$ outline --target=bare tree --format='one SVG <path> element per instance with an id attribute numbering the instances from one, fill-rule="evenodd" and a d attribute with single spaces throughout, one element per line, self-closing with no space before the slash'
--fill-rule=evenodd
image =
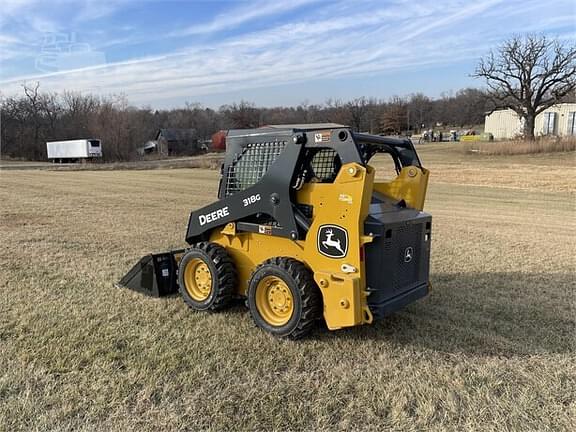
<path id="1" fill-rule="evenodd" d="M 534 139 L 534 129 L 536 116 L 554 104 L 559 102 L 576 87 L 576 46 L 563 44 L 557 40 L 550 40 L 545 36 L 528 35 L 513 37 L 502 44 L 495 52 L 491 51 L 486 57 L 481 59 L 473 76 L 485 79 L 489 90 L 489 94 L 496 107 L 513 109 L 524 121 L 524 134 L 527 139 Z"/>
<path id="2" fill-rule="evenodd" d="M 96 137 L 102 140 L 104 146 L 103 151 L 104 160 L 128 160 L 136 153 L 136 144 L 133 138 L 134 131 L 130 124 L 128 101 L 124 95 L 112 95 L 101 99 L 96 110 L 89 118 L 89 123 L 88 130 L 91 136 Z"/>
<path id="3" fill-rule="evenodd" d="M 403 130 L 407 128 L 407 117 L 408 113 L 406 100 L 394 95 L 390 100 L 385 109 L 381 117 L 381 129 L 384 134 L 401 134 Z"/>
<path id="4" fill-rule="evenodd" d="M 48 92 L 40 95 L 40 105 L 43 116 L 46 118 L 48 124 L 47 127 L 47 133 L 48 137 L 52 138 L 56 138 L 56 128 L 58 121 L 59 117 L 62 112 L 62 108 L 59 103 L 58 98 L 58 94 L 54 92 Z"/>
<path id="5" fill-rule="evenodd" d="M 430 122 L 429 116 L 432 111 L 432 107 L 433 103 L 430 98 L 421 93 L 411 94 L 408 101 L 407 108 L 410 115 L 410 127 L 415 125 L 415 129 L 419 131 L 424 127 L 422 126 Z"/>
<path id="6" fill-rule="evenodd" d="M 41 107 L 39 90 L 40 82 L 35 82 L 31 87 L 26 84 L 22 85 L 27 100 L 26 109 L 28 112 L 28 117 L 31 123 L 33 133 L 32 136 L 32 142 L 27 145 L 32 149 L 32 154 L 34 159 L 38 158 L 41 153 L 39 145 L 39 141 L 41 129 Z"/>
<path id="7" fill-rule="evenodd" d="M 323 112 L 321 116 L 321 121 L 326 122 L 331 122 L 339 124 L 347 125 L 350 120 L 348 111 L 345 107 L 345 105 L 343 101 L 339 99 L 334 99 L 330 98 L 325 101 L 324 106 Z"/>
<path id="8" fill-rule="evenodd" d="M 354 130 L 358 132 L 362 131 L 369 110 L 368 104 L 368 100 L 364 97 L 360 97 L 348 102 L 345 106 L 349 114 L 350 121 L 350 125 Z"/>
<path id="9" fill-rule="evenodd" d="M 231 105 L 225 105 L 220 108 L 220 113 L 224 115 L 231 125 L 236 128 L 252 128 L 260 126 L 260 110 L 257 109 L 253 103 L 241 100 L 239 104 L 235 103 Z"/>
<path id="10" fill-rule="evenodd" d="M 438 121 L 445 122 L 445 118 L 450 118 L 453 125 L 461 127 L 482 124 L 484 121 L 486 111 L 491 109 L 487 107 L 486 93 L 474 88 L 468 88 L 457 91 L 453 98 L 447 99 L 446 109 L 447 115 Z"/>
<path id="11" fill-rule="evenodd" d="M 27 140 L 27 130 L 30 126 L 30 122 L 28 122 L 28 111 L 26 108 L 27 100 L 21 97 L 10 97 L 3 100 L 1 109 L 2 119 L 1 136 L 2 154 L 14 157 L 30 157 L 34 156 L 28 152 Z"/>
<path id="12" fill-rule="evenodd" d="M 64 91 L 62 95 L 62 114 L 64 122 L 63 127 L 64 133 L 61 139 L 76 139 L 88 137 L 90 134 L 90 123 L 99 111 L 101 102 L 99 97 L 89 94 L 83 94 L 79 92 L 68 91 Z"/>

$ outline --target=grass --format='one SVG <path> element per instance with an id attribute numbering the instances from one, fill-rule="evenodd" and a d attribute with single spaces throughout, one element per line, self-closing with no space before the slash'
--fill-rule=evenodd
<path id="1" fill-rule="evenodd" d="M 576 149 L 576 137 L 564 138 L 554 137 L 556 138 L 542 138 L 532 141 L 519 140 L 484 142 L 476 142 L 468 144 L 463 148 L 469 153 L 477 153 L 489 155 L 502 155 L 506 156 L 545 153 L 568 152 L 574 152 Z"/>
<path id="2" fill-rule="evenodd" d="M 29 161 L 9 159 L 0 160 L 0 169 L 45 169 L 65 171 L 92 171 L 101 170 L 105 171 L 116 170 L 141 170 L 164 169 L 189 168 L 194 168 L 215 169 L 219 168 L 223 158 L 224 153 L 209 153 L 199 156 L 171 157 L 162 159 L 156 158 L 151 158 L 127 162 L 113 162 L 103 163 L 98 160 L 85 163 L 67 163 L 63 164 L 41 161 Z"/>
<path id="3" fill-rule="evenodd" d="M 277 340 L 257 329 L 241 305 L 219 314 L 192 313 L 179 298 L 153 299 L 111 285 L 144 253 L 181 246 L 189 211 L 215 199 L 218 171 L 201 169 L 134 171 L 77 171 L 13 170 L 0 172 L 0 366 L 0 430 L 150 431 L 165 430 L 479 430 L 572 431 L 576 414 L 576 385 L 574 269 L 575 202 L 573 154 L 496 157 L 463 154 L 452 144 L 422 145 L 421 157 L 432 173 L 426 209 L 433 214 L 432 294 L 375 325 L 334 332 L 319 327 L 311 338 L 297 343 Z"/>

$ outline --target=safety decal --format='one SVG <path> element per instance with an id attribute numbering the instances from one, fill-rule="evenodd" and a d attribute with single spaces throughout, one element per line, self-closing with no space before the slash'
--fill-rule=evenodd
<path id="1" fill-rule="evenodd" d="M 330 142 L 331 135 L 331 131 L 327 130 L 329 131 L 324 131 L 315 133 L 314 135 L 314 139 L 315 143 Z"/>
<path id="2" fill-rule="evenodd" d="M 261 234 L 271 235 L 272 233 L 272 227 L 269 225 L 259 225 L 258 228 L 258 232 Z"/>

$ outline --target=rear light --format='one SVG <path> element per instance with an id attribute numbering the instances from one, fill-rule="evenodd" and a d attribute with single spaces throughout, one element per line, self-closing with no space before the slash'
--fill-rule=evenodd
<path id="1" fill-rule="evenodd" d="M 363 262 L 364 260 L 364 248 L 362 245 L 360 248 L 360 261 Z"/>

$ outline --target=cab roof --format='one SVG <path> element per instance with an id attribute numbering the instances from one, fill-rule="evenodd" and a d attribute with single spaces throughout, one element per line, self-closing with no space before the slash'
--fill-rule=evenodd
<path id="1" fill-rule="evenodd" d="M 285 131 L 294 132 L 304 132 L 316 130 L 335 129 L 340 129 L 344 128 L 349 129 L 349 126 L 333 123 L 309 123 L 307 124 L 288 124 L 266 125 L 259 128 L 247 129 L 231 129 L 227 132 L 229 137 L 239 136 L 260 135 L 273 132 Z"/>

